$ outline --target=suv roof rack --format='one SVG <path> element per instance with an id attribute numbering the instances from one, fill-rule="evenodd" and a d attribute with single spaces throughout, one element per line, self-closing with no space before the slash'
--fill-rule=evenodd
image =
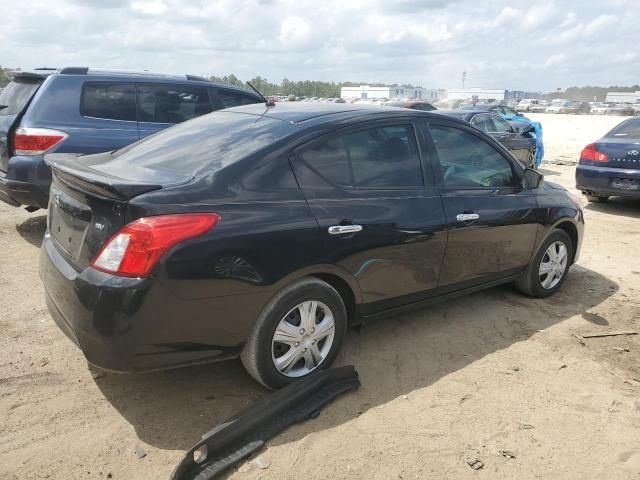
<path id="1" fill-rule="evenodd" d="M 65 67 L 60 70 L 60 73 L 63 74 L 80 75 L 87 74 L 89 69 L 87 68 L 89 67 Z"/>

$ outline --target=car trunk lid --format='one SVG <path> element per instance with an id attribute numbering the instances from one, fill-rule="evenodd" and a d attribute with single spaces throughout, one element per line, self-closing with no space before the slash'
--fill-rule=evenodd
<path id="1" fill-rule="evenodd" d="M 7 85 L 0 95 L 0 171 L 6 172 L 8 168 L 8 163 L 11 153 L 11 135 L 16 126 L 18 120 L 21 116 L 45 78 L 45 74 L 30 73 L 24 72 L 22 73 L 14 73 L 12 81 Z"/>
<path id="2" fill-rule="evenodd" d="M 97 169 L 102 161 L 110 157 L 110 153 L 82 157 L 69 154 L 52 154 L 45 157 L 46 163 L 51 167 L 53 180 L 51 188 L 48 218 L 48 231 L 56 247 L 78 271 L 87 267 L 105 242 L 129 221 L 126 216 L 128 201 L 141 194 L 162 188 L 163 184 L 151 179 L 147 182 L 138 182 L 106 174 Z"/>
<path id="3" fill-rule="evenodd" d="M 634 142 L 627 139 L 607 138 L 606 141 L 595 142 L 595 147 L 596 151 L 607 155 L 608 161 L 601 165 L 610 168 L 640 169 L 640 142 Z"/>

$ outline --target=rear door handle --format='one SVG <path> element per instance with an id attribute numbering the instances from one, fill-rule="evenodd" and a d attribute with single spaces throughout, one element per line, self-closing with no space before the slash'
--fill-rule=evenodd
<path id="1" fill-rule="evenodd" d="M 328 229 L 328 233 L 334 235 L 350 234 L 362 231 L 363 227 L 360 225 L 338 225 L 336 226 L 330 226 Z"/>
<path id="2" fill-rule="evenodd" d="M 464 222 L 469 221 L 476 220 L 480 218 L 479 214 L 473 213 L 464 213 L 462 214 L 458 214 L 457 216 L 457 220 L 460 221 Z"/>

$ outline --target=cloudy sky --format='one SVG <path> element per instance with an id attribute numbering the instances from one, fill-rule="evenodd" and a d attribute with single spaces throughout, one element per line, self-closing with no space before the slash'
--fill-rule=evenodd
<path id="1" fill-rule="evenodd" d="M 632 85 L 640 82 L 640 0 L 315 0 L 29 0 L 2 0 L 0 30 L 0 65 L 13 67 L 54 66 L 85 66 L 213 75 L 233 73 L 245 80 L 260 74 L 271 81 L 313 79 L 321 80 L 411 83 L 427 87 L 450 88 L 460 87 L 462 70 L 467 70 L 467 87 L 549 90 L 577 85 Z"/>

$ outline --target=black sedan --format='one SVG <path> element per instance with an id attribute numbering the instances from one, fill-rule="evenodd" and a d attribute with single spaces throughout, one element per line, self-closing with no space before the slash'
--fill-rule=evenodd
<path id="1" fill-rule="evenodd" d="M 632 198 L 640 198 L 640 118 L 632 118 L 622 122 L 603 137 L 595 142 L 586 146 L 581 153 L 579 163 L 576 169 L 576 187 L 584 193 L 589 201 L 596 202 L 603 202 L 608 200 L 610 196 L 618 196 Z"/>
<path id="2" fill-rule="evenodd" d="M 375 318 L 386 318 L 394 308 L 419 308 L 431 302 L 512 281 L 521 291 L 536 298 L 551 295 L 561 286 L 579 253 L 583 229 L 583 213 L 578 200 L 534 170 L 526 170 L 494 139 L 459 119 L 413 110 L 338 104 L 286 103 L 269 108 L 257 105 L 227 109 L 180 124 L 119 151 L 78 158 L 56 154 L 46 157 L 53 172 L 50 208 L 39 267 L 48 306 L 56 323 L 82 350 L 90 363 L 107 370 L 126 372 L 179 366 L 240 356 L 250 375 L 269 388 L 277 388 L 331 364 L 343 343 L 347 328 Z"/>
<path id="3" fill-rule="evenodd" d="M 507 148 L 525 167 L 532 168 L 536 168 L 536 138 L 534 134 L 534 127 L 529 124 L 521 122 L 508 122 L 498 115 L 489 111 L 463 110 L 439 110 L 435 113 L 443 114 L 465 120 L 481 130 L 487 133 Z"/>

